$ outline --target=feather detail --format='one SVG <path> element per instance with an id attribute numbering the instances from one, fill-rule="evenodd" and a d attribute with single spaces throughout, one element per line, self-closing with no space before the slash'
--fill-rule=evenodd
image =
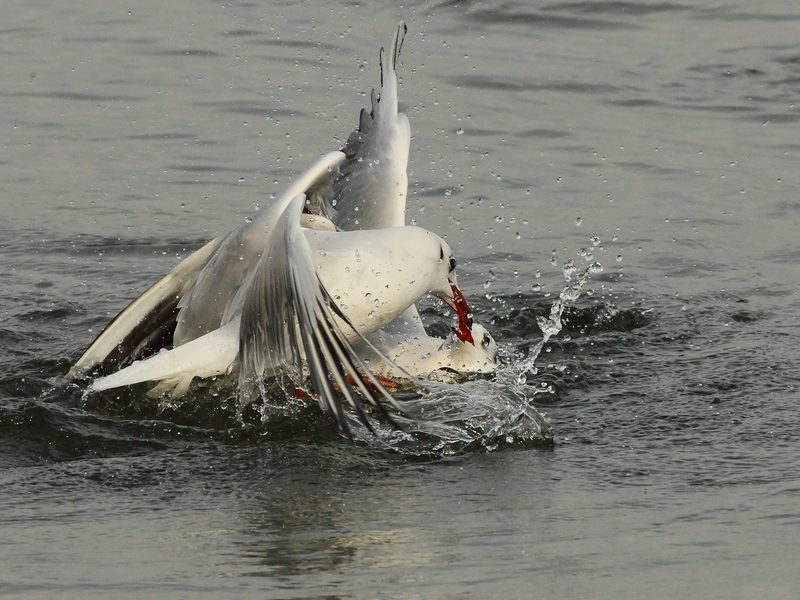
<path id="1" fill-rule="evenodd" d="M 384 406 L 386 401 L 402 413 L 403 409 L 365 365 L 348 342 L 333 315 L 357 332 L 355 327 L 333 301 L 317 275 L 312 260 L 312 250 L 299 224 L 305 198 L 302 194 L 295 198 L 276 224 L 244 301 L 240 331 L 240 392 L 243 403 L 249 401 L 260 388 L 265 377 L 284 374 L 295 387 L 305 388 L 310 384 L 322 407 L 331 415 L 342 432 L 351 436 L 344 405 L 349 405 L 363 424 L 372 429 L 362 405 L 364 399 L 383 415 L 391 420 Z"/>
<path id="2" fill-rule="evenodd" d="M 407 167 L 410 142 L 410 127 L 407 116 L 398 110 L 397 80 L 397 62 L 407 26 L 401 23 L 394 38 L 388 60 L 383 47 L 380 53 L 381 77 L 380 96 L 373 90 L 371 96 L 371 113 L 361 110 L 358 129 L 351 134 L 343 149 L 346 158 L 340 167 L 339 177 L 333 182 L 333 195 L 326 206 L 327 216 L 342 230 L 389 228 L 404 225 L 407 190 L 408 186 Z"/>
<path id="3" fill-rule="evenodd" d="M 190 294 L 183 299 L 174 338 L 175 345 L 180 345 L 206 334 L 226 324 L 238 314 L 245 294 L 274 224 L 292 199 L 328 177 L 346 157 L 340 152 L 331 152 L 319 158 L 312 166 L 292 180 L 282 194 L 265 204 L 254 216 L 252 220 L 233 231 L 204 268 Z"/>
<path id="4" fill-rule="evenodd" d="M 103 330 L 66 375 L 65 380 L 70 381 L 87 377 L 111 373 L 172 344 L 172 336 L 175 329 L 179 303 L 185 292 L 193 287 L 199 274 L 224 240 L 224 236 L 210 242 L 189 256 L 131 303 Z"/>

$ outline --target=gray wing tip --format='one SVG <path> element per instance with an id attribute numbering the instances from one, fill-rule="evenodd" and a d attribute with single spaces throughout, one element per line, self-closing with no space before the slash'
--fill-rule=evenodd
<path id="1" fill-rule="evenodd" d="M 385 61 L 385 48 L 381 47 L 379 55 L 379 63 L 381 67 L 381 87 L 383 87 L 385 74 L 396 74 L 397 63 L 399 59 L 403 43 L 408 29 L 404 21 L 401 21 L 395 34 L 392 43 L 390 51 L 390 61 L 388 67 Z"/>
<path id="2" fill-rule="evenodd" d="M 408 29 L 404 21 L 401 21 L 399 25 L 392 44 L 392 59 L 391 66 L 393 71 L 396 71 L 396 65 L 399 58 L 404 40 L 407 33 Z"/>
<path id="3" fill-rule="evenodd" d="M 345 322 L 348 327 L 357 330 L 332 299 L 322 283 L 317 276 L 318 296 L 310 310 L 304 310 L 299 317 L 300 331 L 314 389 L 326 410 L 334 420 L 342 433 L 352 438 L 352 434 L 344 408 L 345 403 L 354 410 L 359 421 L 375 435 L 375 431 L 362 404 L 363 400 L 376 409 L 381 417 L 397 429 L 403 429 L 398 421 L 391 416 L 384 403 L 388 403 L 402 415 L 407 416 L 405 408 L 392 396 L 358 356 L 333 318 L 334 313 Z"/>

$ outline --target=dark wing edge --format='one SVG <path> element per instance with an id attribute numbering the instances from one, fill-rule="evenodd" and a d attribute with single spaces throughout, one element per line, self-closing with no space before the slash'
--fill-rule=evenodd
<path id="1" fill-rule="evenodd" d="M 264 393 L 263 382 L 266 376 L 288 377 L 292 385 L 301 389 L 310 385 L 318 400 L 345 436 L 353 437 L 344 406 L 350 406 L 361 423 L 374 433 L 374 429 L 364 410 L 363 401 L 373 406 L 379 414 L 395 427 L 401 428 L 396 419 L 389 415 L 385 405 L 389 404 L 403 416 L 406 410 L 384 387 L 355 352 L 334 318 L 334 314 L 355 330 L 353 325 L 335 304 L 317 276 L 312 260 L 312 250 L 298 223 L 306 197 L 300 194 L 291 203 L 274 229 L 244 303 L 240 331 L 240 399 L 244 404 L 254 398 L 257 392 Z"/>
<path id="2" fill-rule="evenodd" d="M 52 382 L 59 384 L 112 373 L 171 344 L 179 310 L 178 304 L 185 293 L 191 288 L 200 272 L 226 237 L 222 236 L 211 241 L 185 259 L 164 277 L 149 288 L 117 315 L 102 331 L 63 378 L 57 379 Z"/>

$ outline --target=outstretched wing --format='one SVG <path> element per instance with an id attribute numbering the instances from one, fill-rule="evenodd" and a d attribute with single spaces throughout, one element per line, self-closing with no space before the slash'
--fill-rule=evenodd
<path id="1" fill-rule="evenodd" d="M 104 375 L 122 368 L 171 344 L 175 328 L 179 302 L 188 289 L 194 285 L 198 275 L 224 240 L 224 236 L 210 242 L 192 254 L 125 308 L 99 335 L 73 366 L 64 379 L 69 381 L 97 375 Z"/>
<path id="2" fill-rule="evenodd" d="M 328 206 L 328 213 L 332 221 L 342 230 L 375 229 L 401 226 L 405 224 L 405 211 L 408 182 L 407 169 L 410 141 L 410 125 L 406 115 L 398 111 L 397 76 L 396 67 L 404 37 L 407 30 L 405 24 L 401 23 L 395 35 L 388 58 L 384 49 L 380 50 L 381 88 L 379 97 L 373 89 L 371 113 L 362 108 L 358 130 L 351 134 L 343 149 L 346 157 L 340 168 L 340 174 L 333 184 L 333 195 Z"/>
<path id="3" fill-rule="evenodd" d="M 343 404 L 349 404 L 365 426 L 372 429 L 361 404 L 366 400 L 391 421 L 383 404 L 387 402 L 402 412 L 402 408 L 368 369 L 350 345 L 334 319 L 334 315 L 356 330 L 330 297 L 317 275 L 312 260 L 312 250 L 299 224 L 306 196 L 300 194 L 290 204 L 275 226 L 244 300 L 241 319 L 239 356 L 240 366 L 240 392 L 246 398 L 253 394 L 267 375 L 288 376 L 294 386 L 302 388 L 310 384 L 320 403 L 332 417 L 342 432 L 351 435 Z"/>
<path id="4" fill-rule="evenodd" d="M 292 180 L 282 194 L 262 206 L 250 222 L 244 224 L 232 232 L 219 248 L 200 274 L 196 284 L 182 301 L 174 338 L 175 345 L 181 345 L 223 326 L 238 314 L 245 293 L 274 225 L 286 209 L 291 200 L 328 177 L 346 157 L 340 152 L 332 152 L 323 156 L 305 171 Z"/>
<path id="5" fill-rule="evenodd" d="M 226 235 L 212 241 L 191 255 L 124 309 L 101 333 L 78 360 L 62 381 L 68 381 L 115 372 L 168 346 L 179 346 L 219 328 L 235 316 L 241 297 L 254 270 L 273 225 L 291 200 L 320 180 L 328 178 L 345 157 L 342 152 L 333 152 L 323 156 L 308 169 L 290 182 L 285 191 L 258 212 L 252 221 Z"/>
<path id="6" fill-rule="evenodd" d="M 342 230 L 377 229 L 404 226 L 408 180 L 407 172 L 410 141 L 410 126 L 407 116 L 398 109 L 397 65 L 407 27 L 401 22 L 395 35 L 387 58 L 384 48 L 380 50 L 381 88 L 379 97 L 373 89 L 371 97 L 371 112 L 361 109 L 358 130 L 352 132 L 343 149 L 346 158 L 339 169 L 339 175 L 332 183 L 331 199 L 326 204 L 328 216 Z M 396 340 L 426 336 L 417 308 L 413 305 L 385 329 L 385 333 Z M 385 351 L 378 337 L 370 336 L 380 349 Z"/>

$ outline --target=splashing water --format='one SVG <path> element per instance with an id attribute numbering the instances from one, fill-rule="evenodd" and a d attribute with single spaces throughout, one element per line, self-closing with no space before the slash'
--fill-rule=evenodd
<path id="1" fill-rule="evenodd" d="M 523 362 L 500 367 L 491 381 L 482 379 L 461 382 L 458 386 L 425 382 L 414 399 L 407 399 L 405 403 L 419 418 L 405 423 L 404 431 L 395 430 L 375 421 L 376 436 L 360 430 L 356 422 L 350 423 L 362 442 L 408 455 L 423 456 L 447 456 L 470 449 L 479 448 L 490 451 L 509 445 L 551 443 L 553 436 L 545 414 L 538 411 L 531 401 L 537 394 L 545 392 L 548 388 L 534 389 L 532 395 L 529 387 L 523 387 L 529 377 L 537 374 L 535 362 L 549 339 L 562 330 L 562 315 L 568 305 L 578 299 L 583 288 L 592 276 L 604 270 L 599 262 L 593 262 L 580 273 L 574 261 L 570 259 L 565 262 L 562 270 L 566 283 L 552 306 L 548 317 L 538 317 L 537 322 L 543 334 L 542 339 L 531 348 Z"/>
<path id="2" fill-rule="evenodd" d="M 519 388 L 526 383 L 529 375 L 535 375 L 539 372 L 534 364 L 544 346 L 552 336 L 557 335 L 562 329 L 561 317 L 567 305 L 577 300 L 583 287 L 589 279 L 592 274 L 597 274 L 603 271 L 602 265 L 598 262 L 592 262 L 573 282 L 573 277 L 579 269 L 571 258 L 564 263 L 562 271 L 567 283 L 562 289 L 558 298 L 554 301 L 548 317 L 538 317 L 537 322 L 543 334 L 542 339 L 530 349 L 527 357 L 520 365 L 515 387 Z M 534 394 L 540 392 L 534 390 Z"/>
<path id="3" fill-rule="evenodd" d="M 491 378 L 476 377 L 453 383 L 430 381 L 410 382 L 409 388 L 398 392 L 398 398 L 409 410 L 408 417 L 393 415 L 402 428 L 398 430 L 375 415 L 369 415 L 374 431 L 370 431 L 354 418 L 348 416 L 353 437 L 362 444 L 412 457 L 435 459 L 477 449 L 492 451 L 511 445 L 549 445 L 553 443 L 553 433 L 546 416 L 531 403 L 536 395 L 550 390 L 546 387 L 532 389 L 524 384 L 538 372 L 535 364 L 546 343 L 562 329 L 562 315 L 569 304 L 577 300 L 590 277 L 604 270 L 598 262 L 591 263 L 582 273 L 573 260 L 567 260 L 561 269 L 567 283 L 551 306 L 548 317 L 537 317 L 537 323 L 543 335 L 522 361 L 516 360 L 501 366 Z M 142 389 L 94 397 L 91 403 L 98 411 L 115 413 L 130 404 L 135 415 L 243 432 L 257 431 L 259 435 L 286 437 L 330 435 L 333 440 L 336 435 L 325 414 L 308 398 L 296 398 L 292 387 L 275 380 L 269 386 L 262 381 L 258 401 L 243 407 L 238 400 L 235 380 L 221 377 L 220 381 L 196 382 L 188 399 L 170 399 L 149 397 Z"/>

